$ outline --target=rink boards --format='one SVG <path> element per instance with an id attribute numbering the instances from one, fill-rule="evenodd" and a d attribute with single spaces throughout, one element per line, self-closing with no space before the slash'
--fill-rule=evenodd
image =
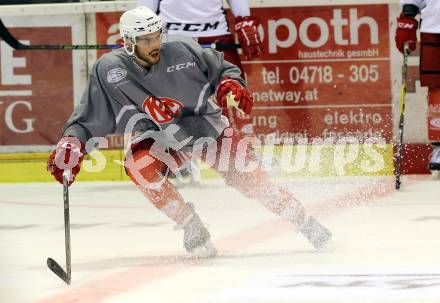
<path id="1" fill-rule="evenodd" d="M 259 59 L 242 62 L 255 100 L 253 122 L 257 136 L 274 135 L 276 139 L 288 137 L 295 140 L 334 137 L 338 139 L 353 136 L 362 140 L 367 137 L 380 136 L 388 146 L 380 152 L 386 162 L 384 168 L 373 173 L 389 174 L 392 170 L 391 144 L 397 132 L 397 106 L 400 89 L 400 72 L 401 56 L 394 46 L 395 18 L 399 12 L 398 1 L 275 1 L 250 1 L 252 13 L 262 21 L 259 30 L 263 38 L 264 53 Z M 63 124 L 79 101 L 87 83 L 88 70 L 105 51 L 14 51 L 1 41 L 2 75 L 0 82 L 0 150 L 0 166 L 5 173 L 0 179 L 6 181 L 47 180 L 40 170 L 44 163 L 28 153 L 48 153 L 59 138 Z M 0 16 L 10 31 L 24 43 L 37 44 L 114 44 L 119 40 L 118 20 L 123 11 L 134 6 L 134 1 L 116 1 L 112 2 L 63 4 L 2 6 Z M 420 145 L 416 150 L 412 144 L 426 144 L 427 140 L 425 89 L 419 87 L 416 80 L 408 88 L 405 140 L 408 144 L 408 159 L 423 155 L 411 163 L 411 172 L 426 173 L 429 146 Z M 114 173 L 83 176 L 88 180 L 119 180 L 123 178 L 120 167 L 107 168 Z M 410 78 L 417 80 L 418 52 L 410 60 Z M 348 163 L 346 168 L 347 174 L 363 173 Z M 331 168 L 315 171 L 319 175 L 331 174 Z M 22 169 L 27 169 L 29 174 L 38 178 L 23 177 Z M 14 158 L 14 166 L 6 162 Z M 324 162 L 323 167 L 332 165 Z M 117 151 L 108 154 L 118 155 Z"/>

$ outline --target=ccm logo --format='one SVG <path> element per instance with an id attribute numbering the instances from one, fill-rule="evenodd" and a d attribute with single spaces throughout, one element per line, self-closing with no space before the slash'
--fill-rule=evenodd
<path id="1" fill-rule="evenodd" d="M 168 73 L 170 72 L 177 71 L 183 69 L 191 68 L 192 67 L 196 67 L 196 63 L 194 62 L 187 62 L 185 63 L 181 63 L 176 65 L 170 66 L 167 67 L 167 71 Z"/>
<path id="2" fill-rule="evenodd" d="M 173 31 L 171 30 L 181 31 L 196 32 L 212 30 L 218 29 L 217 28 L 220 22 L 210 23 L 175 23 L 169 22 L 171 23 L 167 23 L 167 29 Z"/>
<path id="3" fill-rule="evenodd" d="M 414 28 L 414 24 L 410 24 L 404 23 L 399 22 L 398 24 L 398 28 L 407 29 L 412 29 Z"/>
<path id="4" fill-rule="evenodd" d="M 250 20 L 251 21 L 243 21 L 239 24 L 237 25 L 240 25 L 235 27 L 237 28 L 246 27 L 250 27 L 255 26 L 255 25 L 254 21 Z"/>
<path id="5" fill-rule="evenodd" d="M 434 118 L 436 119 L 432 119 L 430 122 L 430 124 L 433 128 L 440 129 L 440 118 Z"/>

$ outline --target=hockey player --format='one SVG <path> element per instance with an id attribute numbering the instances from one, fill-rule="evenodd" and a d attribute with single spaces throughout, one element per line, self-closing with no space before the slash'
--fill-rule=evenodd
<path id="1" fill-rule="evenodd" d="M 169 34 L 177 34 L 190 37 L 205 45 L 217 44 L 231 46 L 235 44 L 234 39 L 230 31 L 223 6 L 223 0 L 208 0 L 204 1 L 196 0 L 137 0 L 138 5 L 147 7 L 156 12 L 166 24 L 167 28 Z M 234 31 L 237 35 L 244 54 L 246 58 L 252 59 L 261 54 L 261 42 L 257 30 L 258 21 L 250 15 L 248 0 L 228 0 L 232 12 L 235 17 L 235 22 Z M 228 119 L 231 125 L 246 134 L 253 134 L 252 118 L 241 111 L 233 108 L 225 108 L 223 113 Z M 201 178 L 200 170 L 197 161 L 191 161 L 186 169 L 182 170 L 182 174 L 188 176 L 189 181 L 192 185 L 196 185 L 200 184 Z M 236 48 L 226 48 L 220 49 L 224 54 L 224 59 L 239 67 L 243 75 L 243 70 L 238 52 Z M 182 185 L 186 184 L 182 179 L 173 179 L 174 184 L 178 185 Z"/>
<path id="2" fill-rule="evenodd" d="M 235 43 L 232 35 L 230 31 L 223 6 L 223 0 L 138 0 L 138 5 L 147 7 L 157 13 L 166 24 L 169 34 L 178 34 L 194 38 L 201 44 L 216 44 L 233 46 Z M 235 22 L 234 31 L 237 36 L 244 54 L 247 59 L 252 59 L 261 54 L 262 50 L 261 43 L 257 29 L 258 24 L 258 20 L 250 15 L 248 0 L 228 0 L 232 13 L 235 17 Z M 229 109 L 225 109 L 224 115 L 226 115 L 232 125 L 244 133 L 249 134 L 253 134 L 252 125 L 252 119 L 234 108 Z M 243 70 L 237 49 L 226 47 L 220 50 L 224 53 L 224 59 L 239 67 L 243 74 Z"/>
<path id="3" fill-rule="evenodd" d="M 332 235 L 311 216 L 287 189 L 273 182 L 262 169 L 248 170 L 240 166 L 255 160 L 255 156 L 247 144 L 249 139 L 228 126 L 228 120 L 221 115 L 221 109 L 232 104 L 249 114 L 252 108 L 253 100 L 238 68 L 225 60 L 219 51 L 201 48 L 193 39 L 175 36 L 165 39 L 160 18 L 147 7 L 138 7 L 124 13 L 120 20 L 120 31 L 125 43 L 124 47 L 102 56 L 94 65 L 85 95 L 65 126 L 62 138 L 48 160 L 48 170 L 60 183 L 65 169 L 72 170 L 71 184 L 78 173 L 86 147 L 90 147 L 90 138 L 104 136 L 109 133 L 122 131 L 134 135 L 125 159 L 126 172 L 151 203 L 177 224 L 177 228 L 184 231 L 184 246 L 187 252 L 196 257 L 211 257 L 216 255 L 216 250 L 210 240 L 210 234 L 195 211 L 193 204 L 186 202 L 167 177 L 170 171 L 178 174 L 182 158 L 177 154 L 191 151 L 193 156 L 202 155 L 222 176 L 227 184 L 235 188 L 248 197 L 257 199 L 270 210 L 293 223 L 311 243 L 317 249 L 324 247 Z M 217 104 L 211 98 L 212 94 L 216 96 Z"/>
<path id="4" fill-rule="evenodd" d="M 397 28 L 395 37 L 396 45 L 399 51 L 403 52 L 405 43 L 408 43 L 409 50 L 413 52 L 416 48 L 418 23 L 415 18 L 420 12 L 422 21 L 420 30 L 421 34 L 420 71 L 420 76 L 421 86 L 428 86 L 428 103 L 429 107 L 428 120 L 428 134 L 433 146 L 433 152 L 430 160 L 429 167 L 435 176 L 439 177 L 440 167 L 440 1 L 436 0 L 401 0 L 402 10 L 400 15 L 397 19 Z"/>

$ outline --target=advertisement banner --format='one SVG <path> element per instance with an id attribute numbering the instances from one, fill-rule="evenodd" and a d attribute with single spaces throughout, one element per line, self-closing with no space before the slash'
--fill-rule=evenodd
<path id="1" fill-rule="evenodd" d="M 95 13 L 96 27 L 96 36 L 97 44 L 107 44 L 111 45 L 118 44 L 122 44 L 122 40 L 120 36 L 119 29 L 119 19 L 123 12 L 108 12 L 104 13 Z M 103 54 L 112 50 L 98 50 L 97 55 L 98 59 Z"/>
<path id="2" fill-rule="evenodd" d="M 263 37 L 264 47 L 264 54 L 255 60 L 243 62 L 249 84 L 255 100 L 253 115 L 254 126 L 258 135 L 274 134 L 276 138 L 322 138 L 354 136 L 362 140 L 373 136 L 385 138 L 389 142 L 392 137 L 392 101 L 390 71 L 389 30 L 388 5 L 347 5 L 343 6 L 263 8 L 254 8 L 251 13 L 261 20 L 260 33 Z"/>
<path id="3" fill-rule="evenodd" d="M 119 33 L 119 19 L 123 12 L 99 12 L 95 14 L 96 32 L 96 38 L 97 44 L 122 44 L 122 40 Z M 124 138 L 120 135 L 109 135 L 106 137 L 108 144 L 108 149 L 122 149 L 124 146 Z M 97 50 L 97 58 L 100 58 L 104 54 L 112 50 Z"/>
<path id="4" fill-rule="evenodd" d="M 72 112 L 73 108 L 74 91 L 72 60 L 72 51 L 16 51 L 0 39 L 0 145 L 53 145 L 58 141 L 64 124 Z M 54 27 L 43 27 L 28 26 L 24 27 L 14 27 L 10 28 L 11 33 L 23 43 L 28 44 L 71 44 L 72 38 L 71 28 L 66 26 Z"/>

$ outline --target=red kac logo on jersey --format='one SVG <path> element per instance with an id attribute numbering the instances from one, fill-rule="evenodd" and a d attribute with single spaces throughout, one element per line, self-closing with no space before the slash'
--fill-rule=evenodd
<path id="1" fill-rule="evenodd" d="M 156 99 L 151 96 L 147 96 L 143 104 L 143 108 L 146 113 L 149 114 L 152 119 L 156 122 L 160 124 L 167 123 L 173 120 L 175 116 L 179 116 L 182 108 L 183 108 L 183 104 L 176 100 L 170 98 L 160 97 L 158 98 L 159 100 Z"/>

